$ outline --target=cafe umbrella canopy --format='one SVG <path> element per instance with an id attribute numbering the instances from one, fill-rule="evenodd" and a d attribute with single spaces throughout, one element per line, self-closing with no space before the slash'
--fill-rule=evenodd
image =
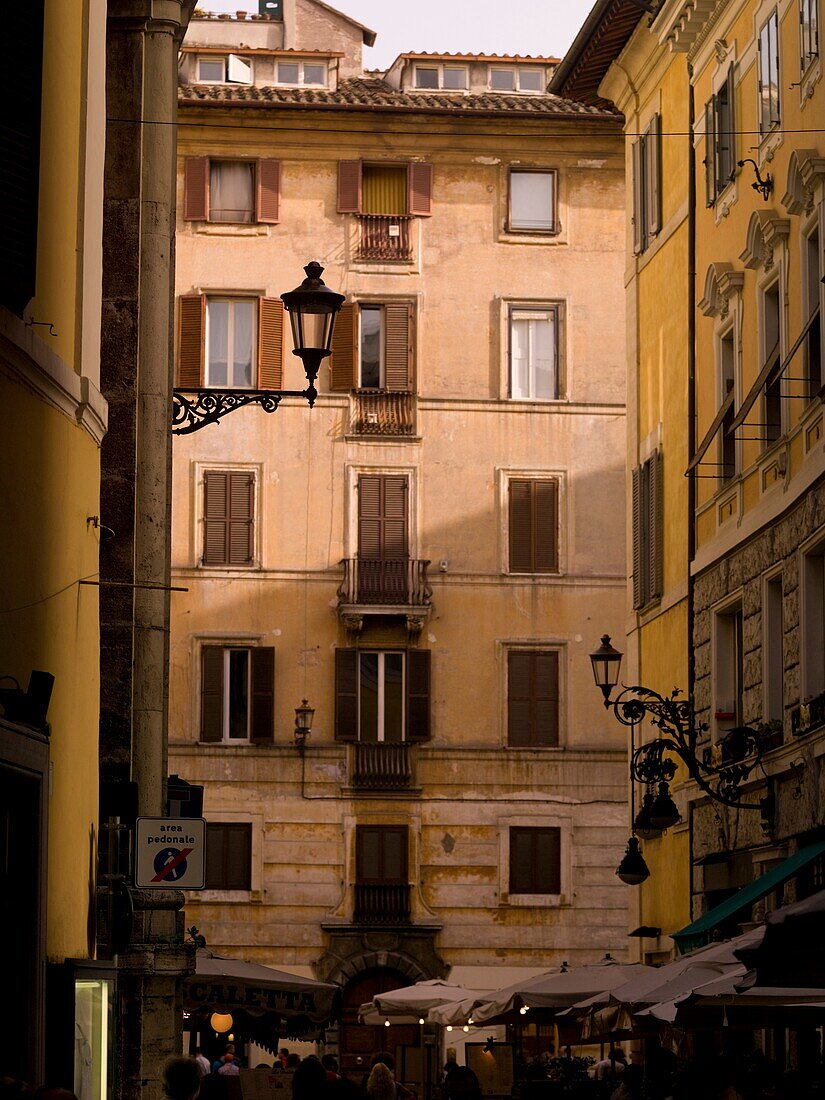
<path id="1" fill-rule="evenodd" d="M 212 1013 L 232 1016 L 232 1032 L 254 1041 L 267 1049 L 271 1049 L 279 1036 L 297 1037 L 317 1032 L 337 1017 L 340 991 L 337 986 L 281 971 L 263 965 L 223 956 L 202 949 L 197 952 L 195 973 L 184 984 L 184 1010 L 208 1023 Z"/>

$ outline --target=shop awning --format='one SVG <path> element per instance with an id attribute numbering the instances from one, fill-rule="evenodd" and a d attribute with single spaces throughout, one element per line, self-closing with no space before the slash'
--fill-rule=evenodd
<path id="1" fill-rule="evenodd" d="M 801 849 L 791 856 L 679 931 L 671 934 L 680 952 L 684 953 L 709 942 L 710 934 L 717 928 L 790 879 L 809 863 L 825 852 L 825 840 Z"/>

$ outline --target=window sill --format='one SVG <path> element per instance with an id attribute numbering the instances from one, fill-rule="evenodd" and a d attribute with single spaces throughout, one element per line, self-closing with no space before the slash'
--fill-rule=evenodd
<path id="1" fill-rule="evenodd" d="M 260 903 L 263 899 L 261 890 L 225 889 L 219 889 L 211 888 L 198 891 L 195 900 L 201 903 L 241 904 Z"/>
<path id="2" fill-rule="evenodd" d="M 564 908 L 570 905 L 563 894 L 524 894 L 502 893 L 500 901 L 501 906 L 518 907 L 545 908 Z"/>
<path id="3" fill-rule="evenodd" d="M 545 231 L 516 230 L 507 228 L 503 228 L 498 234 L 497 243 L 529 245 L 554 246 L 567 244 L 567 237 L 563 236 L 561 230 Z"/>
<path id="4" fill-rule="evenodd" d="M 268 236 L 272 223 L 262 224 L 232 223 L 205 223 L 196 223 L 195 234 L 203 235 L 249 237 Z"/>

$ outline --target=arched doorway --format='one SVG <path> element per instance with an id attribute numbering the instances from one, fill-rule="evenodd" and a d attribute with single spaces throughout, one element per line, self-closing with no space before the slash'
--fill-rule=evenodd
<path id="1" fill-rule="evenodd" d="M 342 1071 L 358 1082 L 369 1066 L 372 1056 L 380 1051 L 389 1051 L 395 1058 L 397 1067 L 400 1073 L 404 1058 L 403 1047 L 418 1048 L 421 1040 L 420 1029 L 416 1024 L 377 1026 L 359 1024 L 358 1011 L 360 1005 L 371 1000 L 375 995 L 410 985 L 412 980 L 400 971 L 387 967 L 377 967 L 361 972 L 345 986 L 342 998 L 342 1012 L 339 1034 L 339 1058 Z"/>

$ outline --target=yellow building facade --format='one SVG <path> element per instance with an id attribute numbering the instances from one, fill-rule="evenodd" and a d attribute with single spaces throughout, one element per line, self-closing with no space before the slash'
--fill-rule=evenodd
<path id="1" fill-rule="evenodd" d="M 3 137 L 15 146 L 4 153 L 4 195 L 10 227 L 5 239 L 0 314 L 0 360 L 3 523 L 0 538 L 0 672 L 5 677 L 0 702 L 0 886 L 3 941 L 11 945 L 8 979 L 17 992 L 15 1009 L 29 1024 L 25 1041 L 15 1045 L 7 1072 L 37 1084 L 43 1076 L 46 964 L 94 956 L 94 900 L 98 805 L 98 604 L 96 588 L 78 585 L 78 580 L 97 576 L 100 533 L 92 518 L 99 515 L 100 443 L 106 428 L 107 407 L 99 389 L 104 120 L 105 112 L 105 3 L 91 0 L 81 5 L 51 0 L 26 6 L 11 16 L 16 55 L 25 71 L 20 110 Z"/>

